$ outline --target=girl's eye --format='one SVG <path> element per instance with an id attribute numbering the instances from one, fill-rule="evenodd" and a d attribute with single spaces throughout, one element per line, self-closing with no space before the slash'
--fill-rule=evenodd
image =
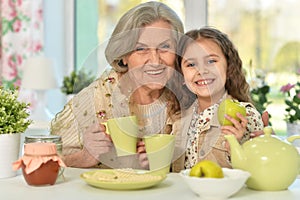
<path id="1" fill-rule="evenodd" d="M 193 67 L 197 65 L 194 63 L 189 63 L 185 66 L 188 67 Z"/>
<path id="2" fill-rule="evenodd" d="M 210 59 L 206 62 L 209 64 L 212 64 L 218 62 L 214 59 Z"/>

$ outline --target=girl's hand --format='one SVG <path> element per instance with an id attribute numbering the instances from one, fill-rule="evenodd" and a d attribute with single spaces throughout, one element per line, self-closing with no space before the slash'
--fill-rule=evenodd
<path id="1" fill-rule="evenodd" d="M 247 124 L 248 122 L 247 118 L 242 115 L 243 114 L 237 113 L 237 117 L 242 121 L 240 122 L 233 118 L 228 115 L 224 115 L 226 116 L 224 117 L 233 123 L 233 126 L 222 126 L 221 129 L 222 133 L 227 134 L 234 134 L 237 139 L 239 142 L 243 138 L 244 134 L 246 131 Z"/>
<path id="2" fill-rule="evenodd" d="M 142 141 L 138 141 L 137 146 L 138 159 L 140 164 L 142 168 L 147 169 L 149 168 L 149 163 L 146 152 L 145 143 Z"/>

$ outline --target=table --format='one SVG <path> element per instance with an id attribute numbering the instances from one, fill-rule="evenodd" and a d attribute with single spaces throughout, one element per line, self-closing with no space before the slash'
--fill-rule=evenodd
<path id="1" fill-rule="evenodd" d="M 10 200 L 85 200 L 162 200 L 174 200 L 181 199 L 194 200 L 201 199 L 192 192 L 177 173 L 170 173 L 166 179 L 160 184 L 151 188 L 139 190 L 124 191 L 106 190 L 89 186 L 78 176 L 82 173 L 91 169 L 66 168 L 64 172 L 65 180 L 64 182 L 61 177 L 58 179 L 56 184 L 51 186 L 39 186 L 39 187 L 27 185 L 22 175 L 10 178 L 0 179 L 0 189 L 1 199 Z M 242 188 L 236 195 L 232 196 L 229 200 L 294 200 L 300 200 L 300 177 L 287 189 L 289 190 L 272 192 L 257 191 L 246 188 Z"/>

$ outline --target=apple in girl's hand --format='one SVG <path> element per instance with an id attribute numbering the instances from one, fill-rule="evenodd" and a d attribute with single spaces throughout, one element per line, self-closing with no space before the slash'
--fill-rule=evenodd
<path id="1" fill-rule="evenodd" d="M 217 116 L 218 114 L 218 119 L 219 123 L 223 126 L 226 126 L 233 125 L 231 121 L 230 121 L 225 118 L 225 114 L 229 115 L 230 116 L 240 122 L 241 120 L 236 115 L 236 113 L 239 113 L 243 115 L 244 116 L 246 116 L 246 108 L 239 103 L 238 101 L 231 99 L 226 99 L 222 101 L 219 106 Z"/>

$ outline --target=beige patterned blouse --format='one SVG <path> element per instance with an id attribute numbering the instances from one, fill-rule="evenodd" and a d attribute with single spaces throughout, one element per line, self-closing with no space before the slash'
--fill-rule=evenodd
<path id="1" fill-rule="evenodd" d="M 119 75 L 112 69 L 108 69 L 101 77 L 76 95 L 67 103 L 62 111 L 57 114 L 51 123 L 51 134 L 59 135 L 62 136 L 63 148 L 63 155 L 71 154 L 81 150 L 83 144 L 82 137 L 86 129 L 93 123 L 100 123 L 102 120 L 114 117 L 119 117 L 132 115 L 127 95 L 120 91 Z M 149 134 L 154 133 L 165 133 L 165 129 L 169 128 L 172 123 L 171 119 L 167 115 L 167 104 L 168 98 L 164 91 L 164 93 L 157 100 L 150 104 L 146 105 L 136 105 L 135 110 L 140 121 L 143 121 L 143 131 Z"/>

